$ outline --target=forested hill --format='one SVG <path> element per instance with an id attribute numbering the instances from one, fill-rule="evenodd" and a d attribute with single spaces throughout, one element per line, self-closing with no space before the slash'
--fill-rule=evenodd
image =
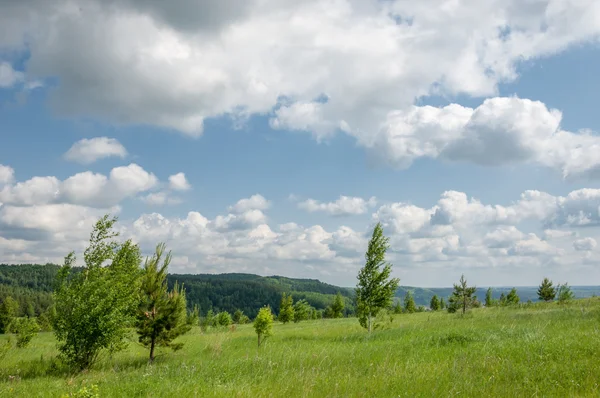
<path id="1" fill-rule="evenodd" d="M 294 300 L 305 299 L 317 309 L 323 309 L 333 302 L 334 295 L 339 291 L 345 298 L 347 315 L 354 312 L 353 296 L 354 292 L 352 288 L 334 286 L 315 279 L 299 279 L 276 276 L 263 277 L 258 275 L 241 273 L 227 274 L 169 274 L 168 279 L 170 287 L 176 282 L 184 284 L 189 308 L 198 305 L 202 314 L 206 314 L 207 310 L 233 312 L 237 309 L 242 309 L 247 316 L 254 317 L 261 306 L 268 304 L 276 311 L 279 307 L 282 292 L 292 293 Z M 8 295 L 19 301 L 22 315 L 38 315 L 50 305 L 54 279 L 59 266 L 52 264 L 0 265 L 0 302 Z M 446 298 L 450 296 L 452 288 L 423 288 L 401 286 L 396 293 L 397 299 L 402 299 L 408 290 L 412 292 L 417 305 L 428 305 L 433 295 Z M 571 286 L 575 296 L 582 298 L 600 294 L 600 286 Z M 537 287 L 518 287 L 517 291 L 522 302 L 529 300 L 537 301 Z M 497 300 L 501 293 L 508 294 L 510 287 L 493 289 L 493 295 Z M 484 300 L 486 288 L 481 286 L 476 293 L 480 301 Z"/>

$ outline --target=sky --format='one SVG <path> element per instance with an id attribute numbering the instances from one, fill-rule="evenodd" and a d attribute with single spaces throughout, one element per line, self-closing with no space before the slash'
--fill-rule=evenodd
<path id="1" fill-rule="evenodd" d="M 240 272 L 316 279 L 341 286 L 354 286 L 374 226 L 380 221 L 390 242 L 387 258 L 403 286 L 448 287 L 464 274 L 470 283 L 482 286 L 535 286 L 545 277 L 575 285 L 600 285 L 600 116 L 597 99 L 600 88 L 600 3 L 594 0 L 510 0 L 478 2 L 455 0 L 220 0 L 174 0 L 170 2 L 133 0 L 25 0 L 0 2 L 0 263 L 60 263 L 72 249 L 82 258 L 93 224 L 104 214 L 116 215 L 121 239 L 133 239 L 148 256 L 161 241 L 173 252 L 172 273 L 213 273 Z"/>

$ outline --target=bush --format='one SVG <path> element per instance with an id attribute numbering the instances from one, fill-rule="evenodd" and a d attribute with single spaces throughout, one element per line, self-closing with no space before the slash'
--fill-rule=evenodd
<path id="1" fill-rule="evenodd" d="M 30 342 L 39 332 L 40 328 L 35 318 L 14 318 L 8 328 L 8 332 L 16 334 L 16 346 L 19 348 L 23 348 L 27 346 Z"/>

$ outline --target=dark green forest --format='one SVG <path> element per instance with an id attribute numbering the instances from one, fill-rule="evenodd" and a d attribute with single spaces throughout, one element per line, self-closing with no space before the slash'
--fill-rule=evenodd
<path id="1" fill-rule="evenodd" d="M 188 308 L 199 306 L 201 314 L 206 314 L 210 309 L 215 312 L 226 311 L 232 313 L 238 308 L 251 318 L 255 316 L 259 308 L 267 304 L 277 312 L 282 293 L 291 293 L 294 300 L 306 299 L 310 305 L 319 310 L 324 309 L 333 302 L 335 294 L 339 291 L 345 298 L 345 315 L 353 315 L 355 310 L 353 299 L 355 289 L 346 287 L 339 287 L 321 282 L 315 279 L 299 279 L 276 276 L 265 277 L 252 274 L 231 273 L 227 274 L 172 274 L 168 275 L 169 289 L 177 282 L 183 284 L 186 292 Z M 52 293 L 55 276 L 60 266 L 52 264 L 34 264 L 12 265 L 0 264 L 0 302 L 4 301 L 5 297 L 10 296 L 19 303 L 19 316 L 38 316 L 46 311 L 52 303 Z M 444 298 L 450 296 L 453 288 L 424 288 L 401 286 L 396 293 L 396 300 L 401 300 L 408 290 L 412 291 L 416 305 L 428 306 L 433 295 Z M 575 296 L 581 298 L 600 295 L 600 286 L 571 286 Z M 537 301 L 536 287 L 517 287 L 518 293 L 522 302 Z M 493 288 L 494 298 L 498 298 L 502 293 L 507 294 L 512 287 Z M 479 300 L 484 301 L 486 287 L 479 287 L 476 293 Z"/>

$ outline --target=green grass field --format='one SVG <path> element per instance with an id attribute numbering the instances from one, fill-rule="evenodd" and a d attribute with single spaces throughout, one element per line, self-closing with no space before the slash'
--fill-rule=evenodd
<path id="1" fill-rule="evenodd" d="M 111 359 L 106 357 L 91 371 L 76 376 L 65 374 L 55 360 L 55 342 L 51 333 L 42 333 L 34 339 L 28 348 L 12 350 L 0 363 L 0 396 L 37 397 L 58 397 L 78 391 L 84 386 L 97 385 L 100 397 L 204 397 L 209 396 L 270 397 L 442 397 L 451 396 L 474 397 L 596 397 L 600 396 L 600 298 L 575 301 L 563 306 L 554 303 L 518 308 L 496 308 L 471 310 L 465 317 L 444 312 L 397 315 L 388 329 L 375 331 L 370 338 L 354 319 L 307 321 L 298 324 L 274 325 L 274 335 L 258 350 L 256 346 L 256 337 L 251 325 L 239 326 L 236 331 L 210 332 L 203 335 L 198 328 L 182 338 L 186 345 L 179 352 L 161 351 L 154 365 L 147 365 L 147 351 L 135 343 Z M 1 344 L 7 336 L 0 336 Z"/>

